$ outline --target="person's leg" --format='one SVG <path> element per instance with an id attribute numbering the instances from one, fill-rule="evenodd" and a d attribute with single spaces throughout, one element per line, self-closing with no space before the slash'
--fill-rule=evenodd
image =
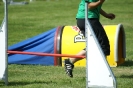
<path id="1" fill-rule="evenodd" d="M 66 72 L 66 73 L 69 77 L 73 77 L 73 74 L 72 74 L 74 66 L 74 63 L 84 58 L 69 58 L 64 60 L 64 64 Z M 81 50 L 78 54 L 75 55 L 80 56 L 82 56 L 86 54 L 86 51 L 85 50 Z"/>
<path id="2" fill-rule="evenodd" d="M 97 38 L 100 45 L 103 51 L 103 52 L 105 55 L 106 56 L 110 54 L 110 46 L 108 38 L 105 31 L 103 27 L 99 21 L 98 19 L 89 19 L 91 25 Z"/>
<path id="3" fill-rule="evenodd" d="M 105 55 L 106 56 L 110 54 L 110 46 L 109 41 L 104 29 L 98 19 L 89 19 L 90 23 L 95 34 L 102 49 Z M 73 77 L 72 70 L 73 72 L 74 65 L 73 64 L 78 61 L 82 59 L 81 57 L 80 59 L 74 58 L 69 58 L 65 60 L 65 64 L 66 74 L 67 72 L 68 76 Z M 79 28 L 82 32 L 84 35 L 85 37 L 85 20 L 83 19 L 78 19 L 77 22 L 77 24 Z M 80 51 L 77 55 L 85 55 L 86 53 L 85 49 L 84 49 Z"/>
<path id="4" fill-rule="evenodd" d="M 80 30 L 85 37 L 85 19 L 77 19 L 77 25 Z M 73 64 L 78 61 L 82 59 L 84 58 L 77 58 L 79 59 L 75 58 L 69 58 L 70 62 Z M 86 54 L 86 52 L 84 48 L 83 50 L 82 50 L 78 53 L 76 55 L 82 56 Z"/>
<path id="5" fill-rule="evenodd" d="M 84 58 L 69 58 L 64 60 L 64 64 L 66 72 L 66 73 L 69 77 L 73 77 L 73 74 L 72 74 L 74 66 L 74 63 Z M 77 19 L 77 26 L 78 26 L 80 30 L 83 34 L 85 37 L 85 19 Z M 82 49 L 79 53 L 75 54 L 78 56 L 82 56 L 86 54 L 86 52 L 84 48 L 83 51 Z"/>
<path id="6" fill-rule="evenodd" d="M 69 61 L 73 64 L 78 61 L 84 58 L 69 58 Z M 80 52 L 75 55 L 79 56 L 83 56 L 87 53 L 86 52 L 85 50 L 81 50 Z"/>

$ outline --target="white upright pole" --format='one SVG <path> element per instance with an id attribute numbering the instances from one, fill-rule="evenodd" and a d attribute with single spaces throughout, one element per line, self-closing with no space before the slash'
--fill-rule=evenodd
<path id="1" fill-rule="evenodd" d="M 7 52 L 7 43 L 8 45 L 7 40 L 7 33 L 8 25 L 7 27 L 8 21 L 8 16 L 7 11 L 8 13 L 7 9 L 8 11 L 7 6 L 7 0 L 4 0 L 4 18 L 1 26 L 0 33 L 0 38 L 1 42 L 0 49 L 0 66 L 1 64 L 0 69 L 0 79 L 4 80 L 6 85 L 8 84 L 8 67 Z"/>
<path id="2" fill-rule="evenodd" d="M 116 82 L 116 80 L 112 71 L 109 65 L 103 52 L 95 35 L 95 33 L 94 33 L 89 21 L 88 20 L 88 4 L 86 1 L 85 6 L 85 29 L 86 35 L 85 33 L 86 37 L 86 52 L 87 50 L 86 59 L 87 57 L 86 64 L 86 88 L 115 88 L 117 87 Z"/>
<path id="3" fill-rule="evenodd" d="M 87 9 L 88 5 L 86 1 L 85 6 L 85 31 L 86 45 L 86 88 L 88 88 L 88 49 L 89 51 L 88 46 L 88 32 L 87 28 L 88 16 L 88 7 Z"/>
<path id="4" fill-rule="evenodd" d="M 7 49 L 8 45 L 8 0 L 5 0 L 5 60 L 6 58 L 5 65 L 6 65 L 5 72 L 5 84 L 8 85 L 8 60 L 7 53 L 8 47 Z"/>

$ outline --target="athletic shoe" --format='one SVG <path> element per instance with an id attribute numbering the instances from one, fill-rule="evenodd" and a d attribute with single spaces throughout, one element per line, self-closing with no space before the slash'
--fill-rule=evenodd
<path id="1" fill-rule="evenodd" d="M 66 73 L 69 77 L 73 77 L 73 74 L 72 74 L 74 66 L 69 60 L 70 59 L 65 59 L 64 62 L 65 69 Z"/>

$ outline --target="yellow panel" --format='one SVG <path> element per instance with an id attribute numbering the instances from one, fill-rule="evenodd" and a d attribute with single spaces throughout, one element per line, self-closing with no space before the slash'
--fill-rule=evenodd
<path id="1" fill-rule="evenodd" d="M 73 42 L 76 40 L 74 40 L 75 36 L 79 35 L 79 31 L 78 27 L 74 26 L 65 26 L 62 34 L 61 50 L 61 53 L 64 54 L 71 54 L 75 55 L 76 54 L 80 51 L 86 47 L 85 44 L 85 42 L 75 42 L 77 43 Z M 111 55 L 107 56 L 107 60 L 109 64 L 111 67 L 115 67 L 124 62 L 124 58 L 122 58 L 122 51 L 121 47 L 123 46 L 119 46 L 118 53 L 119 54 L 118 57 L 120 60 L 117 62 L 115 62 L 115 55 L 114 57 L 115 49 L 114 51 L 115 47 L 114 49 L 115 45 L 115 40 L 117 28 L 117 25 L 107 25 L 103 26 L 109 39 L 110 45 L 110 54 Z M 82 59 L 84 60 L 81 60 L 75 63 L 75 66 L 86 66 L 86 59 Z M 122 38 L 121 37 L 122 35 L 120 35 L 119 43 L 123 42 L 122 41 Z M 65 58 L 66 59 L 65 57 L 62 57 L 62 58 L 63 63 Z"/>
<path id="2" fill-rule="evenodd" d="M 104 28 L 106 32 L 110 42 L 110 51 L 111 49 L 110 54 L 111 55 L 107 56 L 108 63 L 109 63 L 111 67 L 115 67 L 123 63 L 125 60 L 126 59 L 122 58 L 122 54 L 123 50 L 121 49 L 123 49 L 122 44 L 122 39 L 124 38 L 121 37 L 122 35 L 121 29 L 120 31 L 117 35 L 116 32 L 118 29 L 117 30 L 117 25 L 107 25 L 105 26 L 104 27 Z M 115 41 L 116 39 L 115 38 L 116 36 L 120 36 L 118 38 L 118 48 L 117 46 L 118 50 L 118 61 L 115 61 L 115 57 L 116 58 L 114 54 L 115 54 L 115 46 L 116 42 Z"/>
<path id="3" fill-rule="evenodd" d="M 61 49 L 61 53 L 64 54 L 68 54 L 75 55 L 76 54 L 81 50 L 85 48 L 85 42 L 78 42 L 74 43 L 74 39 L 77 34 L 78 36 L 79 31 L 78 27 L 74 26 L 65 26 L 62 34 L 62 38 Z M 75 63 L 75 66 L 85 66 L 86 64 L 86 60 L 84 59 L 82 60 L 81 60 Z M 62 58 L 63 63 L 65 58 L 66 59 L 65 57 L 62 57 Z"/>
<path id="4" fill-rule="evenodd" d="M 107 60 L 111 67 L 116 67 L 117 65 L 116 61 L 115 63 L 114 52 L 114 46 L 115 48 L 114 44 L 115 46 L 115 41 L 116 29 L 117 25 L 108 25 L 104 26 L 104 28 L 108 37 L 110 44 L 110 54 L 111 55 L 107 56 Z"/>

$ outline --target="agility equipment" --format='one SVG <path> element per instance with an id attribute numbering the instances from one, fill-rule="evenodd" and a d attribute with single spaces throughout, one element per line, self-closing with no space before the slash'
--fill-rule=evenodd
<path id="1" fill-rule="evenodd" d="M 103 25 L 104 28 L 107 35 L 109 39 L 110 45 L 110 49 L 111 51 L 109 56 L 107 56 L 107 60 L 109 64 L 111 67 L 115 67 L 119 66 L 125 62 L 126 54 L 126 50 L 125 35 L 124 28 L 122 24 L 117 24 L 119 25 Z M 77 54 L 80 50 L 84 49 L 86 45 L 85 43 L 86 39 L 84 38 L 83 33 L 82 35 L 79 31 L 79 28 L 76 26 L 65 26 L 61 29 L 61 32 L 59 32 L 61 37 L 59 41 L 58 41 L 60 45 L 60 46 L 58 50 L 61 54 Z M 86 59 L 83 59 L 75 63 L 75 66 L 84 66 L 85 68 L 86 64 Z M 62 62 L 63 62 L 65 58 L 66 60 L 66 57 L 62 57 Z M 62 64 L 63 66 L 63 63 Z"/>
<path id="2" fill-rule="evenodd" d="M 87 46 L 87 62 L 86 60 L 87 66 L 86 65 L 87 69 L 86 67 L 87 72 L 86 77 L 87 77 L 86 84 L 87 88 L 89 87 L 93 87 L 104 88 L 102 87 L 108 88 L 106 87 L 112 88 L 116 88 L 116 81 L 107 61 L 106 62 L 106 57 L 104 56 L 102 51 L 99 46 L 96 40 L 94 33 L 91 31 L 87 32 L 88 35 L 87 40 L 83 37 L 82 32 L 81 34 L 76 26 L 65 26 L 65 27 L 69 27 L 75 29 L 76 27 L 76 33 L 80 33 L 79 34 L 72 38 L 71 37 L 69 38 L 68 37 L 64 40 L 68 39 L 73 39 L 74 43 L 79 42 L 83 42 L 81 43 L 88 41 L 86 45 L 80 48 L 82 48 L 82 49 L 86 46 Z M 61 33 L 63 33 L 62 30 L 58 30 L 57 37 L 55 38 L 56 42 L 55 45 L 56 49 L 54 51 L 55 54 L 47 54 L 47 55 L 43 53 L 28 52 L 14 51 L 8 51 L 7 53 L 12 54 L 24 54 L 37 55 L 46 56 L 48 55 L 56 57 L 72 57 L 71 55 L 64 55 L 64 54 L 61 49 L 63 49 L 59 46 L 62 44 L 63 46 L 65 43 L 63 45 L 61 41 L 62 37 L 63 34 L 59 35 Z M 6 60 L 4 66 L 2 66 L 2 70 L 4 67 L 4 70 L 2 71 L 0 71 L 2 74 L 1 79 L 2 79 L 7 82 L 7 66 L 6 51 L 8 50 L 4 48 L 4 54 L 3 52 L 1 56 L 4 55 L 2 58 L 2 60 Z M 6 45 L 7 41 L 5 40 L 3 40 L 7 36 L 6 31 L 4 37 L 1 37 L 3 41 L 4 41 L 5 44 L 3 44 L 6 48 L 7 43 Z M 5 18 L 6 20 L 4 22 L 6 26 L 2 26 L 1 34 L 3 31 L 3 29 L 7 29 L 7 24 L 6 22 L 7 18 Z M 91 25 L 90 27 L 88 22 L 86 28 L 88 30 L 92 29 L 91 28 Z M 78 58 L 84 58 L 84 56 L 78 57 L 80 56 L 73 56 L 73 57 Z M 66 47 L 67 46 L 69 46 L 69 42 L 66 42 Z M 69 50 L 67 48 L 67 51 L 72 51 L 71 50 L 72 48 Z M 97 53 L 97 55 L 94 55 L 94 53 Z M 94 45 L 93 48 L 90 46 Z M 102 71 L 100 70 L 101 68 L 103 69 Z M 59 29 L 64 29 L 64 27 L 62 28 Z M 61 53 L 62 54 L 57 54 L 57 53 Z M 123 55 L 123 53 L 119 54 L 122 55 Z M 95 50 L 95 52 L 93 51 L 91 50 Z M 123 33 L 121 30 L 120 32 Z M 116 32 L 118 33 L 120 31 Z M 119 36 L 122 37 L 122 35 Z M 98 56 L 98 61 L 97 59 Z M 75 31 L 74 29 L 73 31 Z M 122 50 L 124 50 L 123 48 Z M 79 52 L 78 50 L 77 52 Z M 60 58 L 59 60 L 61 60 Z M 59 51 L 60 50 L 62 51 Z M 117 57 L 117 54 L 116 55 Z"/>
<path id="3" fill-rule="evenodd" d="M 62 54 L 58 54 L 46 53 L 34 52 L 30 52 L 16 51 L 12 51 L 8 50 L 7 53 L 10 54 L 21 54 L 32 55 L 43 56 L 47 56 L 60 57 L 66 57 L 79 58 L 85 58 L 85 56 L 78 56 L 74 55 Z"/>
<path id="4" fill-rule="evenodd" d="M 4 3 L 4 9 L 5 7 L 4 11 L 5 9 L 4 14 L 4 18 L 2 24 L 0 28 L 0 38 L 1 42 L 0 49 L 1 53 L 0 51 L 0 66 L 1 64 L 0 69 L 0 80 L 4 80 L 4 81 L 7 86 L 8 82 L 8 72 L 7 57 L 7 52 L 6 54 L 7 48 L 7 28 L 8 30 L 7 24 L 8 20 L 7 22 L 8 18 L 7 13 L 8 12 L 7 9 L 7 0 L 5 0 Z"/>
<path id="5" fill-rule="evenodd" d="M 33 37 L 17 43 L 8 47 L 8 50 L 15 51 L 34 52 L 50 53 L 55 54 L 69 54 L 76 55 L 80 50 L 84 49 L 86 45 L 85 42 L 86 41 L 82 33 L 78 32 L 81 30 L 76 26 L 60 26 L 55 28 L 48 30 L 50 31 L 45 32 Z M 125 52 L 125 37 L 124 28 L 122 24 L 117 24 L 119 25 L 103 25 L 104 28 L 106 32 L 110 42 L 110 50 L 111 50 L 110 54 L 107 58 L 108 62 L 111 67 L 116 67 L 124 63 L 126 55 Z M 63 66 L 64 59 L 68 58 L 66 57 L 61 57 L 41 56 L 23 55 L 19 54 L 15 54 L 11 55 L 9 53 L 8 58 L 8 63 L 11 64 L 31 64 L 48 65 Z M 75 63 L 75 67 L 78 66 L 86 66 L 86 58 Z"/>
<path id="6" fill-rule="evenodd" d="M 15 0 L 9 0 L 8 4 L 9 2 L 9 5 L 25 5 L 29 3 L 25 1 L 17 2 L 13 1 Z"/>
<path id="7" fill-rule="evenodd" d="M 85 33 L 86 41 L 86 60 L 87 58 L 86 65 L 86 88 L 116 88 L 117 86 L 116 80 L 112 71 L 110 67 L 102 50 L 93 30 L 88 20 L 88 4 L 89 3 L 85 2 L 85 31 L 86 35 Z"/>

